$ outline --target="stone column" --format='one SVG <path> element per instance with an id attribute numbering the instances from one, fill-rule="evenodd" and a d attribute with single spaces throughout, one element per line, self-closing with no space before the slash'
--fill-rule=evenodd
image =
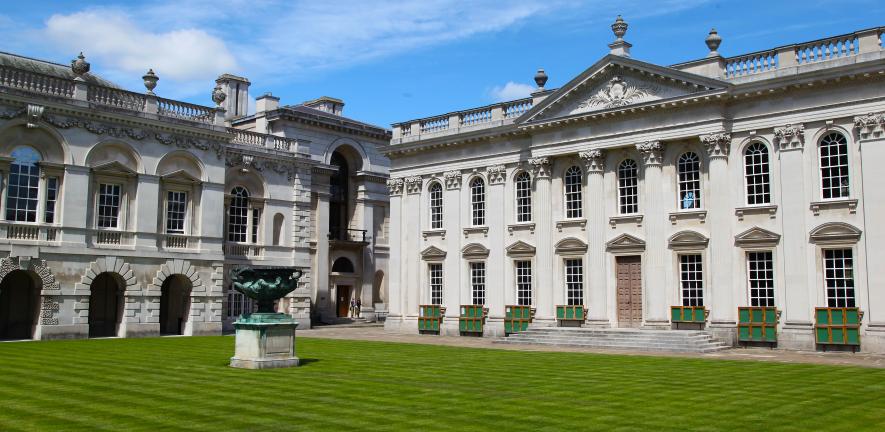
<path id="1" fill-rule="evenodd" d="M 858 131 L 861 159 L 863 195 L 863 212 L 865 220 L 862 243 L 858 245 L 858 250 L 866 245 L 885 245 L 885 225 L 874 221 L 885 221 L 885 188 L 880 186 L 882 175 L 877 170 L 878 161 L 885 161 L 885 112 L 855 117 L 855 126 Z M 866 272 L 869 300 L 866 306 L 860 305 L 865 311 L 866 328 L 868 332 L 885 336 L 885 284 L 885 275 L 873 263 L 885 263 L 885 248 L 866 246 Z M 857 285 L 858 293 L 865 288 Z"/>
<path id="2" fill-rule="evenodd" d="M 665 232 L 666 215 L 661 194 L 663 144 L 658 141 L 652 141 L 636 145 L 637 150 L 641 153 L 644 167 L 644 190 L 645 212 L 644 221 L 646 236 L 646 249 L 644 261 L 642 267 L 644 286 L 643 299 L 644 327 L 662 327 L 669 328 L 669 309 L 667 292 L 665 267 L 668 261 L 668 253 Z"/>
<path id="3" fill-rule="evenodd" d="M 462 177 L 461 171 L 453 170 L 444 173 L 445 187 L 443 207 L 443 222 L 445 230 L 445 245 L 446 255 L 443 267 L 443 304 L 447 309 L 444 324 L 449 334 L 458 335 L 458 328 L 459 306 L 463 303 L 468 303 L 461 298 L 462 287 L 461 282 L 462 263 L 460 250 L 461 246 L 461 206 L 463 202 L 461 195 Z"/>
<path id="4" fill-rule="evenodd" d="M 366 237 L 367 245 L 362 248 L 362 275 L 360 296 L 361 304 L 360 316 L 371 322 L 375 319 L 373 296 L 373 287 L 376 267 L 375 258 L 373 253 L 375 241 L 372 231 L 374 224 L 374 215 L 375 203 L 365 196 L 367 193 L 363 190 L 357 200 L 359 204 L 359 209 L 362 210 L 361 223 L 361 229 L 367 230 Z"/>
<path id="5" fill-rule="evenodd" d="M 328 177 L 316 175 L 314 177 L 317 181 L 314 186 L 314 191 L 317 201 L 315 227 L 317 246 L 315 258 L 316 262 L 316 301 L 320 321 L 336 319 L 336 314 L 332 306 L 332 294 L 330 288 L 329 274 L 330 270 L 329 253 L 329 231 L 330 195 Z"/>
<path id="6" fill-rule="evenodd" d="M 410 317 L 417 317 L 421 286 L 421 274 L 424 270 L 420 256 L 421 238 L 422 216 L 420 210 L 421 206 L 423 179 L 419 176 L 405 177 L 406 194 L 403 199 L 402 220 L 404 232 L 403 237 L 403 249 L 408 254 L 402 258 L 406 276 L 402 288 L 406 298 L 404 316 Z"/>
<path id="7" fill-rule="evenodd" d="M 721 132 L 700 137 L 709 155 L 709 165 L 710 193 L 707 199 L 708 214 L 707 218 L 711 233 L 707 278 L 710 283 L 706 297 L 711 302 L 707 306 L 710 311 L 710 322 L 713 327 L 719 326 L 733 328 L 736 324 L 736 306 L 734 302 L 734 289 L 732 275 L 732 256 L 734 242 L 731 219 L 733 211 L 729 194 L 730 188 L 728 174 L 728 159 L 731 141 L 730 133 Z"/>
<path id="8" fill-rule="evenodd" d="M 586 296 L 590 324 L 605 326 L 611 325 L 607 316 L 607 299 L 605 233 L 605 207 L 604 168 L 605 156 L 604 152 L 598 149 L 578 153 L 585 165 L 588 175 L 588 190 L 586 202 L 589 203 L 589 210 L 585 213 L 588 215 L 589 245 L 587 254 L 588 270 L 588 285 L 584 287 L 588 292 Z"/>
<path id="9" fill-rule="evenodd" d="M 556 289 L 553 285 L 555 267 L 554 258 L 554 244 L 552 234 L 554 230 L 552 219 L 551 193 L 550 162 L 547 157 L 539 157 L 528 160 L 532 167 L 535 188 L 533 200 L 534 212 L 536 216 L 536 237 L 537 241 L 535 270 L 536 280 L 535 285 L 537 293 L 536 319 L 552 322 L 555 318 L 554 303 L 554 293 Z"/>
<path id="10" fill-rule="evenodd" d="M 387 185 L 390 197 L 390 214 L 389 237 L 390 252 L 388 278 L 388 311 L 387 326 L 393 325 L 397 327 L 401 326 L 404 308 L 404 295 L 402 285 L 405 277 L 402 262 L 402 252 L 404 244 L 402 236 L 402 200 L 403 180 L 399 178 L 392 178 L 387 180 Z"/>
<path id="11" fill-rule="evenodd" d="M 487 176 L 489 185 L 487 196 L 486 224 L 489 228 L 488 235 L 488 245 L 490 253 L 487 259 L 487 267 L 486 288 L 487 292 L 486 305 L 489 309 L 489 320 L 503 320 L 505 297 L 504 292 L 511 287 L 505 287 L 504 280 L 504 274 L 510 270 L 506 265 L 504 238 L 506 224 L 504 196 L 505 192 L 506 169 L 504 165 L 496 165 L 487 167 Z M 501 332 L 503 332 L 503 324 L 501 324 Z"/>
<path id="12" fill-rule="evenodd" d="M 785 280 L 784 292 L 785 304 L 780 306 L 784 308 L 784 328 L 810 332 L 812 328 L 812 310 L 808 273 L 808 241 L 805 221 L 808 212 L 807 193 L 805 189 L 804 154 L 804 125 L 787 125 L 786 127 L 775 129 L 775 138 L 778 143 L 781 192 L 781 215 L 783 234 L 783 249 L 785 253 L 781 257 Z"/>

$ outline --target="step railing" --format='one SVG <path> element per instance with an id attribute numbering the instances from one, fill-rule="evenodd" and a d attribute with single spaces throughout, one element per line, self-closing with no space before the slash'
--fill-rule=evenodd
<path id="1" fill-rule="evenodd" d="M 8 87 L 31 92 L 67 98 L 73 97 L 74 91 L 74 82 L 68 79 L 57 77 L 5 66 L 0 66 L 0 86 Z"/>

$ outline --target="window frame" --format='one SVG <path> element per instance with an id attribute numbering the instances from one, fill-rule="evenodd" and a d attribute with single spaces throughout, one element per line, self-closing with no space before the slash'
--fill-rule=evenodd
<path id="1" fill-rule="evenodd" d="M 99 230 L 120 231 L 124 231 L 126 226 L 123 216 L 127 213 L 125 209 L 126 195 L 126 183 L 115 179 L 108 180 L 103 178 L 97 178 L 96 183 L 97 187 L 95 193 L 94 208 L 94 227 Z M 118 203 L 114 217 L 115 221 L 115 226 L 101 226 L 102 218 L 106 218 L 110 216 L 102 216 L 101 211 L 102 205 L 102 186 L 115 187 L 119 189 Z"/>
<path id="2" fill-rule="evenodd" d="M 766 206 L 771 204 L 772 200 L 771 163 L 771 151 L 768 145 L 760 141 L 753 141 L 745 146 L 742 154 L 743 162 L 744 191 L 745 203 L 748 206 Z M 754 147 L 763 149 L 765 161 L 756 161 L 756 156 L 750 154 Z M 755 191 L 751 193 L 751 187 L 755 189 L 760 187 L 766 190 L 762 192 Z M 750 170 L 761 166 L 761 171 L 751 173 Z M 762 182 L 751 181 L 753 178 L 759 178 Z M 762 197 L 761 201 L 755 197 Z M 754 197 L 753 201 L 750 197 Z"/>
<path id="3" fill-rule="evenodd" d="M 745 261 L 745 275 L 747 286 L 747 304 L 752 307 L 776 307 L 777 303 L 777 279 L 774 250 L 770 249 L 760 249 L 758 250 L 748 250 L 744 251 Z M 765 254 L 769 256 L 767 269 L 762 269 L 757 266 L 753 268 L 753 262 L 762 262 L 762 260 L 753 260 L 750 255 Z M 753 272 L 763 272 L 770 273 L 770 278 L 754 277 Z M 770 291 L 770 293 L 753 295 L 754 289 L 759 292 L 766 291 Z M 770 287 L 762 286 L 762 283 L 770 284 Z"/>
<path id="4" fill-rule="evenodd" d="M 562 179 L 563 185 L 563 208 L 565 219 L 579 219 L 583 218 L 583 186 L 584 176 L 583 171 L 578 165 L 572 165 L 565 169 Z"/>
<path id="5" fill-rule="evenodd" d="M 444 194 L 442 184 L 437 181 L 432 181 L 428 187 L 428 201 L 430 229 L 444 229 Z M 438 193 L 438 197 L 433 196 Z"/>
<path id="6" fill-rule="evenodd" d="M 679 285 L 679 298 L 682 306 L 691 306 L 706 307 L 706 274 L 704 270 L 706 266 L 704 253 L 695 251 L 685 251 L 687 252 L 677 254 L 677 273 Z M 685 279 L 685 273 L 683 259 L 688 257 L 697 257 L 697 262 L 688 264 L 695 264 L 699 266 L 699 270 L 691 269 L 687 271 L 696 274 L 700 275 L 692 279 Z M 686 296 L 686 291 L 695 291 L 696 293 L 691 296 Z M 691 283 L 699 284 L 699 286 L 686 286 Z"/>
<path id="7" fill-rule="evenodd" d="M 821 200 L 828 201 L 849 199 L 852 197 L 851 178 L 851 146 L 848 135 L 836 129 L 831 131 L 826 131 L 817 141 L 817 157 L 819 184 L 819 195 Z M 835 167 L 844 169 L 844 174 L 840 174 L 839 177 L 844 178 L 847 182 L 847 186 L 836 188 L 824 186 L 825 179 L 824 172 L 825 169 L 832 169 L 834 166 L 828 165 L 824 167 L 823 141 L 834 135 L 839 135 L 845 143 L 839 145 L 844 145 L 845 151 L 844 155 L 845 163 L 837 165 Z M 835 196 L 825 197 L 825 190 L 839 190 L 839 196 Z M 841 191 L 843 188 L 847 190 L 843 195 Z M 827 158 L 833 158 L 828 152 Z"/>
<path id="8" fill-rule="evenodd" d="M 823 297 L 827 307 L 859 307 L 860 300 L 858 291 L 856 271 L 857 265 L 856 261 L 857 259 L 854 247 L 845 245 L 832 245 L 834 246 L 820 247 L 820 253 L 823 288 Z M 831 300 L 830 293 L 830 287 L 828 281 L 829 271 L 827 253 L 837 251 L 848 252 L 851 264 L 850 271 L 851 272 L 850 279 L 842 278 L 838 280 L 850 280 L 850 287 L 843 287 L 845 292 L 841 299 L 844 301 L 840 303 L 840 298 L 838 294 L 838 286 L 833 288 L 836 294 Z M 847 296 L 850 290 L 851 296 Z M 842 267 L 843 271 L 847 267 Z M 844 256 L 840 259 L 845 260 Z"/>
<path id="9" fill-rule="evenodd" d="M 473 305 L 482 305 L 484 306 L 487 299 L 487 270 L 488 268 L 485 260 L 476 260 L 474 261 L 468 261 L 468 271 L 467 275 L 470 290 L 469 295 Z M 481 296 L 482 302 L 477 302 L 477 287 L 479 287 L 481 291 Z M 482 278 L 480 282 L 476 282 L 478 278 Z"/>
<path id="10" fill-rule="evenodd" d="M 469 181 L 470 205 L 470 216 L 471 226 L 476 227 L 486 226 L 486 193 L 485 180 L 481 177 L 475 177 Z"/>
<path id="11" fill-rule="evenodd" d="M 190 211 L 192 195 L 191 191 L 180 188 L 164 188 L 164 194 L 165 196 L 163 210 L 163 234 L 170 235 L 188 235 L 189 231 L 190 219 L 191 211 Z M 169 195 L 172 194 L 184 194 L 183 208 L 181 212 L 181 228 L 180 232 L 170 232 L 169 224 L 170 222 L 170 202 Z"/>
<path id="12" fill-rule="evenodd" d="M 516 300 L 515 304 L 521 306 L 534 306 L 534 269 L 533 260 L 528 258 L 522 258 L 513 260 L 514 282 L 515 295 Z M 527 265 L 527 272 L 520 268 L 521 264 Z"/>
<path id="13" fill-rule="evenodd" d="M 689 150 L 680 154 L 676 161 L 677 201 L 677 207 L 679 211 L 694 211 L 703 209 L 703 167 L 700 155 L 694 151 Z M 686 172 L 685 165 L 688 163 L 684 161 L 688 155 L 693 155 L 694 159 L 693 164 L 696 164 L 696 168 Z M 684 207 L 685 199 L 685 195 L 689 192 L 695 193 L 691 207 Z M 693 172 L 696 172 L 696 179 L 684 178 Z M 688 190 L 690 184 L 694 186 Z"/>
<path id="14" fill-rule="evenodd" d="M 225 241 L 233 243 L 248 244 L 251 231 L 250 227 L 251 223 L 251 194 L 245 186 L 237 186 L 230 187 L 228 206 L 226 206 L 225 217 Z M 246 192 L 245 202 L 245 206 L 236 206 L 243 209 L 242 214 L 235 215 L 239 218 L 244 218 L 245 222 L 236 225 L 242 225 L 244 230 L 242 234 L 244 240 L 241 241 L 236 238 L 232 238 L 232 226 L 231 218 L 233 217 L 232 210 L 234 207 L 234 200 L 243 199 L 243 197 L 234 193 L 237 189 L 241 189 Z M 238 231 L 236 234 L 239 235 Z"/>
<path id="15" fill-rule="evenodd" d="M 618 165 L 616 173 L 617 187 L 618 211 L 618 215 L 634 215 L 640 213 L 639 204 L 639 177 L 638 164 L 635 159 L 628 158 L 621 161 Z M 623 175 L 625 170 L 625 166 L 628 162 L 632 163 L 632 176 L 625 178 Z M 634 189 L 633 195 L 626 195 L 625 190 Z M 631 178 L 633 182 L 632 186 L 624 184 Z M 624 200 L 632 198 L 632 202 L 626 204 Z M 624 211 L 630 207 L 634 208 L 632 212 Z"/>
<path id="16" fill-rule="evenodd" d="M 585 272 L 584 256 L 567 256 L 562 258 L 563 272 L 562 271 L 565 294 L 565 303 L 568 305 L 583 306 L 586 299 L 584 293 L 586 279 Z M 570 268 L 578 268 L 581 273 L 570 273 Z M 580 281 L 571 280 L 572 275 L 580 277 Z M 580 297 L 575 299 L 574 292 L 580 293 Z M 569 267 L 577 261 L 579 265 Z M 577 288 L 572 284 L 578 284 Z"/>
<path id="17" fill-rule="evenodd" d="M 530 174 L 526 171 L 519 171 L 514 177 L 514 194 L 515 216 L 516 223 L 531 223 L 533 220 L 533 206 L 532 179 Z"/>
<path id="18" fill-rule="evenodd" d="M 443 262 L 427 262 L 427 281 L 429 300 L 429 304 L 436 305 L 442 305 L 444 296 L 445 272 Z M 435 296 L 435 288 L 438 286 L 438 296 Z M 435 270 L 438 270 L 438 278 L 434 274 Z M 434 281 L 438 279 L 438 284 Z"/>

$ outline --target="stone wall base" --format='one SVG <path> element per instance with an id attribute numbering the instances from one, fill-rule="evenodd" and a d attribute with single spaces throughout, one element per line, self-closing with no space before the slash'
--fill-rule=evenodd
<path id="1" fill-rule="evenodd" d="M 219 320 L 218 322 L 192 322 L 192 336 L 216 336 L 222 334 L 222 324 Z"/>
<path id="2" fill-rule="evenodd" d="M 36 339 L 43 340 L 72 339 L 83 339 L 88 338 L 89 330 L 88 324 L 71 324 L 67 325 L 42 325 L 38 326 Z"/>

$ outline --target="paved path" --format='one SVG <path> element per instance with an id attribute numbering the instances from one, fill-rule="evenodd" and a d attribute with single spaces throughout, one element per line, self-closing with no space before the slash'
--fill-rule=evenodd
<path id="1" fill-rule="evenodd" d="M 676 357 L 713 359 L 771 361 L 776 362 L 858 366 L 880 368 L 885 368 L 885 355 L 880 354 L 837 352 L 794 351 L 763 348 L 735 348 L 707 354 L 695 353 L 671 353 L 601 349 L 559 346 L 494 344 L 490 338 L 387 333 L 382 327 L 350 327 L 324 326 L 308 330 L 299 330 L 297 335 L 301 337 L 358 340 L 425 344 L 493 349 L 528 351 L 580 352 L 591 353 Z"/>

